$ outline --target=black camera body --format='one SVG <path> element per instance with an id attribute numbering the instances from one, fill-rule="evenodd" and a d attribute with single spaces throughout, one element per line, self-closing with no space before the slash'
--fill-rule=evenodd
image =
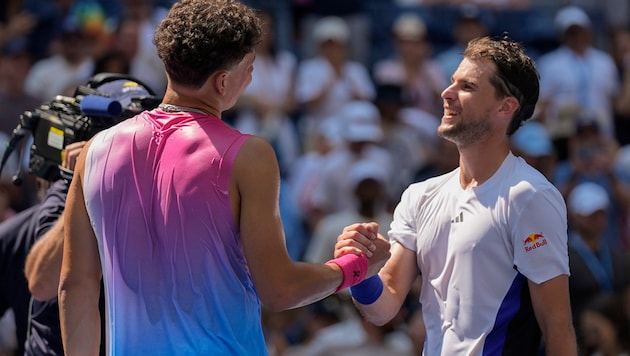
<path id="1" fill-rule="evenodd" d="M 122 121 L 123 117 L 104 117 L 86 116 L 76 104 L 66 103 L 57 99 L 52 102 L 41 106 L 33 111 L 28 111 L 23 114 L 25 120 L 35 121 L 35 126 L 33 132 L 33 143 L 30 150 L 29 173 L 49 181 L 53 181 L 60 178 L 59 167 L 63 159 L 64 148 L 71 143 L 88 140 L 97 133 Z"/>
<path id="2" fill-rule="evenodd" d="M 126 75 L 107 73 L 101 73 L 91 78 L 86 85 L 77 87 L 73 97 L 59 96 L 33 110 L 24 112 L 8 144 L 0 168 L 0 172 L 8 157 L 26 135 L 32 135 L 33 139 L 30 151 L 28 173 L 49 181 L 54 181 L 63 178 L 71 178 L 72 172 L 65 172 L 61 167 L 66 146 L 75 142 L 86 141 L 99 132 L 115 125 L 143 111 L 155 108 L 161 101 L 152 90 L 138 80 Z M 19 171 L 14 178 L 14 184 L 21 184 Z M 20 159 L 26 148 L 22 143 L 19 151 Z M 68 173 L 70 177 L 66 177 L 64 173 Z"/>

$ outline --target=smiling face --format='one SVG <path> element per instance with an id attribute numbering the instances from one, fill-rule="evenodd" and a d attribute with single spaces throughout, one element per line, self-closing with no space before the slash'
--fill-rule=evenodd
<path id="1" fill-rule="evenodd" d="M 444 114 L 437 133 L 442 137 L 457 144 L 458 146 L 463 147 L 482 141 L 497 130 L 494 118 L 504 100 L 497 97 L 496 91 L 490 81 L 495 72 L 495 66 L 492 62 L 484 60 L 471 60 L 465 57 L 453 75 L 451 85 L 442 92 L 442 96 L 444 103 Z"/>

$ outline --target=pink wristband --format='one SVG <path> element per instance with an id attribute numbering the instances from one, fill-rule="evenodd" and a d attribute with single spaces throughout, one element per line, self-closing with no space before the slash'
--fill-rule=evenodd
<path id="1" fill-rule="evenodd" d="M 343 275 L 343 279 L 341 284 L 334 293 L 337 293 L 344 289 L 355 285 L 361 282 L 367 274 L 369 265 L 367 257 L 363 254 L 358 255 L 354 254 L 347 254 L 326 262 L 327 263 L 333 263 L 338 265 L 342 271 Z"/>

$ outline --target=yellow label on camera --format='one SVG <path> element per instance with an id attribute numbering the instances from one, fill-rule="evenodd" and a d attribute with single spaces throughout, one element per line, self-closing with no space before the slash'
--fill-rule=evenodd
<path id="1" fill-rule="evenodd" d="M 57 149 L 62 150 L 64 147 L 64 131 L 55 127 L 51 127 L 49 131 L 48 136 L 47 142 L 49 146 Z"/>

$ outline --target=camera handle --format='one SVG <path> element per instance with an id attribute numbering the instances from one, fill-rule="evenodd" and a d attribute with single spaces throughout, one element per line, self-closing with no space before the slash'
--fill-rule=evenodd
<path id="1" fill-rule="evenodd" d="M 17 146 L 20 142 L 26 135 L 31 134 L 33 130 L 40 118 L 41 117 L 37 114 L 29 111 L 25 111 L 20 117 L 20 122 L 13 132 L 6 146 L 2 160 L 0 164 L 0 173 L 2 172 L 8 159 Z M 21 161 L 23 158 L 22 153 L 20 153 L 20 157 L 18 172 L 21 171 Z"/>
<path id="2" fill-rule="evenodd" d="M 20 186 L 23 182 L 23 166 L 24 152 L 26 151 L 26 147 L 24 147 L 24 142 L 26 141 L 22 141 L 20 144 L 20 148 L 18 152 L 18 164 L 17 171 L 13 177 L 12 176 L 12 181 L 15 186 Z"/>

